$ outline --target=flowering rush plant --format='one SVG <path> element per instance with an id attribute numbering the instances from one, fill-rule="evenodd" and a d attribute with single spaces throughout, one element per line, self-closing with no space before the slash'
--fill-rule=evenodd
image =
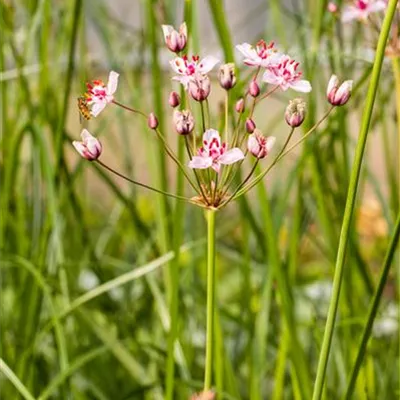
<path id="1" fill-rule="evenodd" d="M 187 161 L 182 161 L 169 146 L 165 133 L 160 130 L 157 116 L 152 112 L 148 113 L 120 103 L 116 98 L 119 74 L 111 70 L 107 84 L 98 79 L 87 85 L 88 91 L 78 99 L 79 109 L 85 118 L 97 117 L 110 105 L 115 105 L 146 119 L 149 128 L 155 132 L 155 138 L 161 142 L 167 154 L 181 171 L 193 192 L 191 196 L 186 197 L 166 192 L 129 178 L 99 160 L 103 148 L 99 141 L 86 130 L 81 133 L 82 141 L 74 141 L 73 144 L 81 156 L 90 161 L 94 161 L 118 176 L 147 189 L 197 205 L 207 210 L 208 234 L 209 244 L 215 241 L 215 212 L 246 193 L 266 176 L 276 163 L 313 133 L 334 108 L 346 104 L 351 95 L 352 81 L 339 82 L 337 76 L 332 76 L 327 87 L 327 111 L 315 125 L 298 140 L 292 144 L 293 133 L 304 121 L 306 113 L 306 102 L 298 97 L 290 101 L 282 117 L 288 125 L 288 131 L 283 144 L 274 154 L 275 137 L 265 134 L 258 128 L 254 113 L 257 108 L 262 106 L 277 91 L 310 93 L 312 89 L 310 82 L 303 77 L 300 63 L 278 49 L 273 42 L 267 43 L 262 39 L 255 45 L 244 43 L 236 46 L 238 53 L 242 58 L 242 64 L 250 71 L 250 78 L 244 83 L 242 92 L 237 89 L 237 66 L 233 63 L 221 64 L 219 60 L 212 56 L 201 57 L 184 53 L 188 42 L 186 26 L 184 22 L 177 31 L 167 24 L 162 27 L 166 46 L 174 55 L 170 62 L 173 73 L 172 80 L 181 85 L 181 96 L 173 90 L 166 101 L 172 110 L 172 119 L 175 132 L 180 136 L 186 148 Z M 212 73 L 216 70 L 216 81 L 225 91 L 223 119 L 218 124 L 219 130 L 211 124 L 209 98 L 212 86 Z M 210 317 L 207 322 L 206 368 L 204 390 L 210 390 L 212 382 L 212 348 L 214 295 L 207 300 L 207 313 Z M 215 246 L 208 246 L 208 293 L 215 291 L 214 279 Z M 264 164 L 265 159 L 270 159 L 269 165 L 256 172 L 258 164 Z M 249 162 L 245 174 L 237 174 Z M 195 120 L 195 108 L 201 117 Z M 237 176 L 244 176 L 239 183 Z"/>

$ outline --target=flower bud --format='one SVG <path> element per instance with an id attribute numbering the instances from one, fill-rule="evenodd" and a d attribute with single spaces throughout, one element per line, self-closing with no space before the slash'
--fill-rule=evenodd
<path id="1" fill-rule="evenodd" d="M 157 118 L 154 113 L 150 113 L 148 117 L 148 124 L 149 128 L 154 129 L 156 129 L 157 128 L 159 123 Z"/>
<path id="2" fill-rule="evenodd" d="M 259 159 L 266 157 L 271 150 L 275 143 L 276 138 L 271 136 L 267 138 L 263 136 L 260 130 L 255 129 L 253 134 L 249 135 L 248 140 L 247 147 L 249 152 L 254 156 Z"/>
<path id="3" fill-rule="evenodd" d="M 220 84 L 222 88 L 228 90 L 234 87 L 236 83 L 235 69 L 235 65 L 233 63 L 229 63 L 221 66 L 218 73 L 218 79 Z"/>
<path id="4" fill-rule="evenodd" d="M 256 97 L 260 94 L 260 90 L 259 86 L 255 80 L 252 80 L 249 86 L 249 93 L 252 97 Z"/>
<path id="5" fill-rule="evenodd" d="M 334 14 L 338 12 L 338 8 L 337 4 L 333 2 L 329 2 L 327 6 L 327 8 L 328 12 L 329 12 L 333 14 Z"/>
<path id="6" fill-rule="evenodd" d="M 102 150 L 102 146 L 99 140 L 93 136 L 86 129 L 82 129 L 81 135 L 82 141 L 73 141 L 73 145 L 80 155 L 87 160 L 92 161 L 98 159 L 101 154 Z"/>
<path id="7" fill-rule="evenodd" d="M 255 122 L 251 119 L 249 117 L 246 121 L 245 125 L 246 127 L 246 131 L 249 133 L 253 133 L 256 128 Z"/>
<path id="8" fill-rule="evenodd" d="M 178 93 L 174 91 L 172 91 L 169 95 L 168 102 L 170 106 L 174 108 L 180 105 L 180 97 Z"/>
<path id="9" fill-rule="evenodd" d="M 191 95 L 194 100 L 199 101 L 205 101 L 210 93 L 211 88 L 210 81 L 209 77 L 206 75 L 196 74 L 196 75 L 189 83 L 188 88 Z"/>
<path id="10" fill-rule="evenodd" d="M 182 135 L 186 135 L 191 133 L 193 131 L 195 123 L 194 122 L 194 118 L 192 114 L 189 110 L 182 110 L 184 111 L 175 110 L 173 114 L 173 122 L 176 130 L 178 134 Z"/>
<path id="11" fill-rule="evenodd" d="M 236 112 L 241 113 L 243 113 L 245 108 L 245 105 L 244 100 L 245 99 L 241 98 L 236 102 L 235 108 Z"/>
<path id="12" fill-rule="evenodd" d="M 179 32 L 174 29 L 172 25 L 162 25 L 163 32 L 166 45 L 167 45 L 168 49 L 175 53 L 182 51 L 185 47 L 187 42 L 187 27 L 185 22 L 180 25 Z"/>
<path id="13" fill-rule="evenodd" d="M 341 106 L 347 103 L 351 95 L 353 81 L 349 80 L 345 81 L 339 86 L 339 81 L 336 75 L 332 75 L 328 84 L 327 91 L 327 98 L 330 104 L 337 106 Z"/>
<path id="14" fill-rule="evenodd" d="M 286 109 L 285 115 L 285 119 L 288 125 L 294 128 L 300 126 L 303 122 L 305 118 L 306 112 L 306 104 L 304 100 L 300 98 L 296 98 L 296 99 L 290 101 L 289 104 Z"/>

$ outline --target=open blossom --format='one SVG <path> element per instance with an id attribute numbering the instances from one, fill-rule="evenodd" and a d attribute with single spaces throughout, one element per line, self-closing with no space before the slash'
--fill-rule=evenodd
<path id="1" fill-rule="evenodd" d="M 312 89 L 310 82 L 306 80 L 301 80 L 302 72 L 298 71 L 299 63 L 289 57 L 290 56 L 284 55 L 281 59 L 278 65 L 273 67 L 268 68 L 265 72 L 263 76 L 263 81 L 278 86 L 285 91 L 290 88 L 297 91 L 302 92 L 310 92 Z"/>
<path id="2" fill-rule="evenodd" d="M 207 56 L 201 60 L 200 60 L 198 56 L 192 56 L 191 60 L 186 56 L 181 57 L 177 57 L 170 62 L 172 68 L 178 75 L 173 77 L 172 79 L 177 81 L 184 85 L 185 89 L 187 89 L 189 83 L 193 78 L 197 74 L 205 75 L 206 74 L 213 69 L 213 67 L 220 61 L 212 56 Z"/>
<path id="3" fill-rule="evenodd" d="M 255 47 L 247 43 L 245 43 L 235 46 L 245 57 L 243 61 L 246 65 L 253 66 L 258 66 L 266 68 L 272 65 L 278 64 L 282 54 L 277 52 L 274 46 L 273 42 L 267 44 L 264 40 L 260 40 Z"/>
<path id="4" fill-rule="evenodd" d="M 387 5 L 385 1 L 381 0 L 355 0 L 352 5 L 348 5 L 344 7 L 341 18 L 343 22 L 349 22 L 353 20 L 367 21 L 369 14 L 380 11 L 385 9 Z"/>
<path id="5" fill-rule="evenodd" d="M 102 146 L 99 140 L 90 134 L 90 132 L 83 128 L 81 135 L 82 141 L 73 141 L 73 145 L 80 155 L 84 158 L 90 161 L 96 160 L 101 154 L 102 150 Z"/>
<path id="6" fill-rule="evenodd" d="M 255 129 L 254 133 L 249 136 L 247 146 L 248 150 L 251 154 L 259 159 L 266 157 L 271 150 L 275 143 L 276 138 L 271 136 L 269 137 L 264 137 L 259 129 Z"/>
<path id="7" fill-rule="evenodd" d="M 189 164 L 189 168 L 204 169 L 211 167 L 218 173 L 220 170 L 221 164 L 226 165 L 232 164 L 245 158 L 243 153 L 239 148 L 235 148 L 228 150 L 226 143 L 222 142 L 218 130 L 210 129 L 203 134 L 203 146 L 198 151 L 198 155 L 193 157 Z"/>
<path id="8" fill-rule="evenodd" d="M 184 21 L 180 26 L 178 31 L 175 30 L 173 26 L 169 25 L 162 25 L 162 28 L 166 44 L 169 50 L 176 53 L 181 51 L 185 48 L 187 41 L 187 27 Z"/>
<path id="9" fill-rule="evenodd" d="M 87 104 L 90 108 L 90 113 L 96 118 L 100 113 L 106 106 L 108 104 L 112 102 L 114 98 L 114 94 L 117 88 L 119 74 L 113 71 L 111 71 L 109 75 L 109 80 L 106 86 L 102 80 L 95 80 L 91 83 L 87 83 L 88 90 L 85 94 Z"/>

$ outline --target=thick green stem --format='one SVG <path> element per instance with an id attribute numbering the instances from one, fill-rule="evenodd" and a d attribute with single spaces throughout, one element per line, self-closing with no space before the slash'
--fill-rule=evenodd
<path id="1" fill-rule="evenodd" d="M 358 349 L 356 360 L 353 367 L 349 383 L 346 392 L 345 399 L 351 399 L 357 378 L 365 353 L 366 348 L 372 329 L 375 318 L 377 314 L 379 305 L 387 279 L 390 268 L 394 258 L 397 245 L 398 245 L 400 233 L 400 214 L 399 212 L 397 219 L 393 235 L 386 254 L 379 280 L 374 296 L 369 308 L 367 320 L 364 326 L 363 332 Z"/>
<path id="2" fill-rule="evenodd" d="M 398 156 L 397 161 L 398 159 L 398 179 L 400 176 L 400 56 L 392 57 L 392 64 L 393 74 L 395 79 L 396 95 L 396 104 L 397 126 L 397 134 Z M 398 197 L 394 196 L 395 199 L 397 199 L 395 205 L 396 208 L 398 207 L 398 200 L 400 197 L 400 185 L 398 185 Z M 397 209 L 394 210 L 396 213 Z"/>
<path id="3" fill-rule="evenodd" d="M 337 311 L 338 307 L 346 254 L 347 245 L 352 218 L 354 210 L 358 183 L 360 175 L 362 161 L 375 99 L 384 55 L 386 43 L 390 30 L 391 23 L 396 9 L 397 0 L 390 0 L 379 39 L 370 83 L 365 107 L 363 115 L 361 128 L 352 169 L 344 214 L 342 227 L 339 241 L 333 285 L 332 296 L 329 308 L 317 372 L 313 396 L 313 400 L 317 400 L 321 399 L 326 372 L 334 330 Z"/>
<path id="4" fill-rule="evenodd" d="M 215 338 L 214 337 L 215 301 L 215 225 L 216 209 L 206 209 L 207 231 L 207 320 L 206 343 L 206 359 L 205 366 L 204 389 L 205 391 L 210 389 L 212 384 L 213 356 Z"/>

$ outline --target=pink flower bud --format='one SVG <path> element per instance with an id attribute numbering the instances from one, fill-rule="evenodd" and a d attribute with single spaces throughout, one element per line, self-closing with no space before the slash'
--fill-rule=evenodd
<path id="1" fill-rule="evenodd" d="M 260 90 L 259 86 L 255 80 L 252 80 L 249 86 L 249 93 L 252 97 L 256 97 L 260 94 Z"/>
<path id="2" fill-rule="evenodd" d="M 349 80 L 345 81 L 339 86 L 339 81 L 336 75 L 332 75 L 328 84 L 327 91 L 327 98 L 330 104 L 337 106 L 341 106 L 347 103 L 351 95 L 353 81 Z"/>
<path id="3" fill-rule="evenodd" d="M 175 128 L 178 134 L 183 135 L 185 135 L 189 134 L 193 131 L 195 123 L 194 122 L 194 118 L 192 114 L 189 110 L 182 110 L 184 111 L 175 110 L 173 116 L 173 120 Z"/>
<path id="4" fill-rule="evenodd" d="M 172 25 L 162 25 L 163 32 L 166 45 L 167 45 L 168 49 L 175 53 L 182 51 L 185 47 L 187 42 L 187 27 L 185 22 L 180 25 L 179 32 L 174 29 Z"/>
<path id="5" fill-rule="evenodd" d="M 249 117 L 246 121 L 245 125 L 246 127 L 246 131 L 249 133 L 253 133 L 256 128 L 255 122 L 251 119 Z"/>
<path id="6" fill-rule="evenodd" d="M 150 129 L 156 129 L 158 127 L 159 123 L 157 118 L 154 113 L 150 113 L 148 117 L 148 125 Z"/>
<path id="7" fill-rule="evenodd" d="M 219 82 L 222 88 L 228 90 L 234 87 L 236 83 L 235 69 L 235 65 L 233 63 L 229 63 L 221 66 L 219 70 L 218 77 Z"/>
<path id="8" fill-rule="evenodd" d="M 168 102 L 170 106 L 174 108 L 180 105 L 180 97 L 178 93 L 174 91 L 172 91 L 169 96 Z"/>
<path id="9" fill-rule="evenodd" d="M 82 141 L 73 141 L 73 145 L 80 155 L 87 160 L 92 161 L 98 159 L 101 154 L 102 150 L 102 146 L 99 140 L 93 136 L 86 129 L 82 129 L 81 135 Z"/>
<path id="10" fill-rule="evenodd" d="M 333 14 L 334 14 L 338 12 L 338 8 L 337 4 L 333 2 L 329 2 L 327 6 L 327 8 L 328 12 L 329 12 Z"/>
<path id="11" fill-rule="evenodd" d="M 198 101 L 202 101 L 206 100 L 210 93 L 211 88 L 210 81 L 209 77 L 206 75 L 196 74 L 194 78 L 189 82 L 188 88 L 191 95 L 194 100 Z"/>
<path id="12" fill-rule="evenodd" d="M 245 106 L 244 99 L 242 98 L 240 99 L 236 102 L 235 108 L 236 112 L 241 113 L 243 113 L 245 108 Z"/>
<path id="13" fill-rule="evenodd" d="M 254 156 L 259 159 L 266 157 L 271 150 L 275 142 L 276 138 L 271 136 L 267 138 L 262 135 L 261 131 L 255 129 L 253 134 L 249 135 L 247 146 L 249 152 Z"/>
<path id="14" fill-rule="evenodd" d="M 295 128 L 301 125 L 304 120 L 306 112 L 306 104 L 304 100 L 300 98 L 296 98 L 296 99 L 290 101 L 289 104 L 286 109 L 285 115 L 285 119 L 288 125 L 294 128 Z"/>

